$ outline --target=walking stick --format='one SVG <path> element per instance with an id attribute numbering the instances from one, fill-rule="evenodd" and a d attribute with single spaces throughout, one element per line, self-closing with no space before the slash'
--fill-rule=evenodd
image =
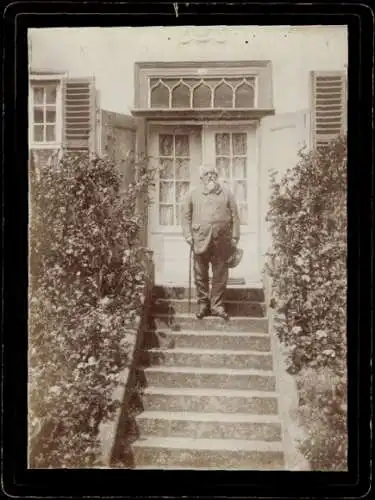
<path id="1" fill-rule="evenodd" d="M 192 255 L 193 251 L 192 244 L 190 245 L 189 258 L 189 282 L 188 301 L 188 308 L 189 314 L 191 311 L 191 286 L 192 262 Z"/>

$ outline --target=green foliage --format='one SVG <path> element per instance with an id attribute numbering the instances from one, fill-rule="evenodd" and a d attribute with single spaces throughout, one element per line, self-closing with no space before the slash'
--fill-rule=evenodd
<path id="1" fill-rule="evenodd" d="M 147 277 L 146 257 L 140 241 L 140 230 L 143 225 L 143 216 L 137 213 L 136 206 L 140 197 L 144 196 L 154 173 L 146 171 L 145 160 L 127 166 L 137 172 L 136 181 L 122 190 L 122 177 L 115 164 L 105 158 L 89 158 L 88 154 L 65 154 L 59 161 L 56 157 L 50 166 L 31 165 L 30 174 L 29 291 L 29 411 L 31 429 L 42 423 L 42 431 L 34 438 L 30 455 L 34 467 L 81 467 L 94 465 L 98 455 L 98 428 L 100 423 L 113 416 L 116 406 L 111 397 L 113 390 L 119 382 L 119 374 L 128 364 L 128 354 L 135 340 L 130 328 L 141 311 L 145 281 Z"/>
<path id="2" fill-rule="evenodd" d="M 296 374 L 301 382 L 300 395 L 304 401 L 304 412 L 315 424 L 307 426 L 310 442 L 316 444 L 310 448 L 305 442 L 305 449 L 318 450 L 318 457 L 311 457 L 314 467 L 319 467 L 322 461 L 327 466 L 331 456 L 330 468 L 341 467 L 344 460 L 344 448 L 336 444 L 346 441 L 346 414 L 335 409 L 346 407 L 346 395 L 342 388 L 346 386 L 346 269 L 347 247 L 346 186 L 346 138 L 340 137 L 323 148 L 307 153 L 300 153 L 300 161 L 295 167 L 288 170 L 281 180 L 277 180 L 274 172 L 271 177 L 272 193 L 267 219 L 270 224 L 273 238 L 273 248 L 268 257 L 267 270 L 273 281 L 273 298 L 278 318 L 276 329 L 278 337 L 289 349 L 289 372 Z M 306 373 L 313 373 L 312 380 L 317 386 L 306 384 L 304 378 Z M 319 393 L 318 384 L 325 388 Z M 325 455 L 319 454 L 324 448 Z M 328 377 L 329 383 L 323 383 Z"/>
<path id="3" fill-rule="evenodd" d="M 342 471 L 347 470 L 347 419 L 346 386 L 341 377 L 328 367 L 318 369 L 314 368 L 308 368 L 301 371 L 298 376 L 299 394 L 300 405 L 299 412 L 301 424 L 307 433 L 307 437 L 301 444 L 301 451 L 309 461 L 313 470 L 331 470 Z"/>

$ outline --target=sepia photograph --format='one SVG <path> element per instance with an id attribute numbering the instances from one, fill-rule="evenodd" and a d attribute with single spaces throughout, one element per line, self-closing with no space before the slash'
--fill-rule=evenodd
<path id="1" fill-rule="evenodd" d="M 139 469 L 283 471 L 347 471 L 347 165 L 348 33 L 346 25 L 188 26 L 48 28 L 28 28 L 29 232 L 28 343 L 28 469 Z"/>

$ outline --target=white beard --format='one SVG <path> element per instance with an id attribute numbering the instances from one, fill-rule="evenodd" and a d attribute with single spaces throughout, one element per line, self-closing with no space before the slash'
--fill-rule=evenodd
<path id="1" fill-rule="evenodd" d="M 209 181 L 206 185 L 207 190 L 210 192 L 214 191 L 217 186 L 217 183 L 213 182 L 214 181 Z"/>

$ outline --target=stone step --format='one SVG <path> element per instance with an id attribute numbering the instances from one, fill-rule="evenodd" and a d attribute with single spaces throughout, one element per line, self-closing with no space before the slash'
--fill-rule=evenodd
<path id="1" fill-rule="evenodd" d="M 228 286 L 226 290 L 225 300 L 232 301 L 264 302 L 265 300 L 264 290 L 260 288 L 248 288 L 241 286 Z M 189 299 L 189 291 L 187 286 L 168 286 L 156 285 L 153 289 L 153 297 L 161 299 Z M 196 291 L 195 287 L 192 287 L 191 294 L 191 299 L 196 299 Z"/>
<path id="2" fill-rule="evenodd" d="M 145 388 L 142 396 L 143 406 L 144 410 L 157 410 L 169 412 L 173 411 L 191 413 L 189 412 L 226 413 L 242 413 L 266 415 L 275 415 L 278 411 L 278 401 L 277 394 L 270 391 L 229 390 L 223 389 L 201 388 L 193 388 L 179 387 L 175 388 L 165 387 L 155 387 L 151 386 Z"/>
<path id="3" fill-rule="evenodd" d="M 189 309 L 189 301 L 186 299 L 156 299 L 152 306 L 152 314 L 167 314 L 172 315 L 176 314 L 195 313 L 198 311 L 199 307 L 196 301 L 192 302 L 190 312 Z M 227 313 L 231 316 L 240 316 L 263 317 L 265 316 L 265 304 L 260 302 L 238 301 L 226 301 L 225 306 Z"/>
<path id="4" fill-rule="evenodd" d="M 186 467 L 201 469 L 209 468 L 226 469 L 235 469 L 239 468 L 251 470 L 282 470 L 284 466 L 284 455 L 281 443 L 277 442 L 235 440 L 236 439 L 203 439 L 167 437 L 148 437 L 143 440 L 137 440 L 132 445 L 135 469 L 139 466 L 152 466 L 157 469 L 165 466 Z"/>
<path id="5" fill-rule="evenodd" d="M 155 315 L 150 315 L 149 322 L 149 329 L 164 330 L 162 329 L 169 328 L 176 331 L 184 329 L 195 330 L 195 331 L 216 330 L 231 332 L 268 332 L 268 318 L 255 318 L 242 316 L 232 317 L 227 321 L 221 318 L 209 316 L 202 319 L 197 319 L 194 314 L 180 314 L 175 316 L 166 314 L 159 314 Z"/>
<path id="6" fill-rule="evenodd" d="M 275 391 L 276 384 L 274 375 L 272 371 L 261 370 L 239 369 L 208 368 L 165 366 L 155 366 L 146 368 L 138 367 L 138 379 L 142 386 L 177 387 L 203 387 L 207 388 L 240 389 L 270 391 Z"/>
<path id="7" fill-rule="evenodd" d="M 134 463 L 130 466 L 123 460 L 111 464 L 111 469 L 134 469 Z M 187 470 L 192 471 L 197 469 L 193 467 L 187 467 L 171 465 L 164 465 L 162 469 L 165 470 Z M 154 470 L 159 468 L 152 465 L 137 465 L 135 470 Z M 107 469 L 108 471 L 108 466 L 92 466 L 91 469 Z M 202 470 L 216 470 L 216 467 L 206 467 Z M 237 468 L 240 470 L 242 467 Z M 245 470 L 247 469 L 243 468 Z"/>
<path id="8" fill-rule="evenodd" d="M 207 331 L 203 330 L 199 331 L 186 330 L 174 331 L 167 329 L 156 331 L 146 331 L 144 334 L 143 349 L 158 348 L 195 348 L 242 350 L 247 350 L 263 352 L 270 352 L 271 348 L 271 339 L 269 333 L 256 332 L 252 333 L 244 332 Z"/>
<path id="9" fill-rule="evenodd" d="M 179 412 L 145 411 L 137 417 L 138 428 L 141 436 L 154 436 L 202 438 L 255 440 L 276 441 L 281 441 L 281 424 L 277 415 L 256 415 L 236 413 L 237 414 L 191 412 Z"/>
<path id="10" fill-rule="evenodd" d="M 146 366 L 158 365 L 169 366 L 214 367 L 223 368 L 246 368 L 272 370 L 273 366 L 272 354 L 257 351 L 241 350 L 208 349 L 192 348 L 180 348 L 164 349 L 154 348 L 141 352 L 141 365 Z"/>

